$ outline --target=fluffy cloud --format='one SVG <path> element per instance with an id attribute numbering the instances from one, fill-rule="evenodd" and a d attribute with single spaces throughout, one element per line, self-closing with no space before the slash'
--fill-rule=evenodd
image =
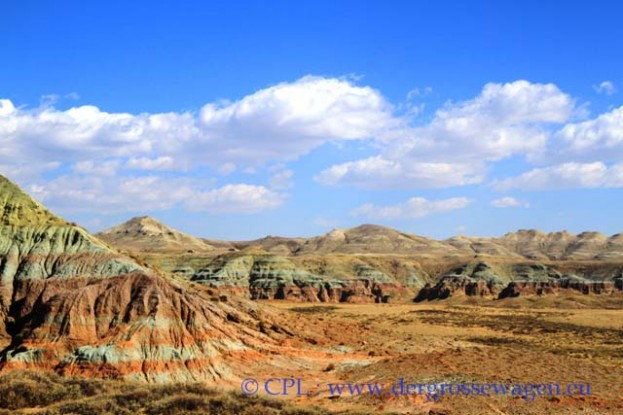
<path id="1" fill-rule="evenodd" d="M 191 138 L 195 132 L 194 122 L 191 114 L 176 114 L 136 115 L 104 112 L 93 106 L 81 106 L 62 111 L 57 110 L 52 107 L 43 107 L 31 110 L 14 108 L 11 103 L 2 105 L 0 120 L 0 160 L 20 160 L 35 163 L 42 161 L 70 162 L 93 161 L 105 159 L 119 159 L 166 149 L 173 142 Z"/>
<path id="2" fill-rule="evenodd" d="M 86 174 L 109 175 L 114 175 L 119 167 L 121 163 L 117 160 L 113 160 L 100 162 L 95 162 L 91 160 L 78 162 L 71 167 L 76 172 Z"/>
<path id="3" fill-rule="evenodd" d="M 279 206 L 283 203 L 285 196 L 261 186 L 242 184 L 229 184 L 220 188 L 204 192 L 199 192 L 192 195 L 192 197 L 186 200 L 186 205 L 191 209 L 211 212 L 216 213 L 254 213 L 275 208 Z"/>
<path id="4" fill-rule="evenodd" d="M 513 197 L 501 197 L 503 198 L 496 199 L 491 202 L 491 206 L 498 208 L 506 208 L 519 207 L 530 208 L 530 203 L 518 200 Z"/>
<path id="5" fill-rule="evenodd" d="M 547 135 L 542 126 L 552 123 L 562 123 L 570 117 L 574 110 L 574 101 L 552 84 L 533 84 L 526 81 L 517 81 L 512 83 L 500 84 L 487 84 L 477 98 L 457 104 L 450 104 L 437 111 L 431 122 L 425 126 L 405 131 L 406 137 L 388 149 L 387 153 L 394 156 L 406 153 L 413 158 L 420 158 L 424 157 L 451 162 L 459 160 L 470 161 L 494 161 L 516 154 L 529 154 L 542 150 L 546 142 Z"/>
<path id="6" fill-rule="evenodd" d="M 8 116 L 15 112 L 15 108 L 13 104 L 10 100 L 4 99 L 0 99 L 0 116 Z"/>
<path id="7" fill-rule="evenodd" d="M 578 123 L 571 123 L 566 125 L 555 134 L 556 144 L 555 151 L 552 151 L 552 158 L 565 158 L 577 160 L 623 161 L 623 106 L 600 115 L 595 118 Z"/>
<path id="8" fill-rule="evenodd" d="M 127 211 L 146 211 L 172 208 L 181 201 L 192 196 L 194 192 L 193 183 L 188 179 L 167 179 L 156 176 L 125 177 L 89 175 L 63 175 L 42 184 L 35 184 L 30 186 L 29 191 L 40 200 L 64 212 L 81 212 L 98 211 L 102 213 L 107 213 Z"/>
<path id="9" fill-rule="evenodd" d="M 283 166 L 273 173 L 268 187 L 243 184 L 230 184 L 217 189 L 201 190 L 202 185 L 190 179 L 194 168 L 208 166 L 224 176 L 237 171 L 254 172 L 272 162 L 281 163 L 295 159 L 315 148 L 329 142 L 367 139 L 379 136 L 402 121 L 392 115 L 393 108 L 378 91 L 366 86 L 357 86 L 348 80 L 307 76 L 291 83 L 283 83 L 263 89 L 234 102 L 209 103 L 197 112 L 176 112 L 149 114 L 110 113 L 90 104 L 62 110 L 54 108 L 54 99 L 46 99 L 39 108 L 16 107 L 11 100 L 0 100 L 0 169 L 22 184 L 35 186 L 40 196 L 48 198 L 53 206 L 62 206 L 63 211 L 82 209 L 81 200 L 91 204 L 89 208 L 109 211 L 166 209 L 186 198 L 193 199 L 186 207 L 211 211 L 252 212 L 273 208 L 283 202 L 285 196 L 277 191 L 290 187 L 293 172 Z M 187 179 L 173 179 L 160 171 L 178 171 Z M 57 178 L 45 181 L 42 175 L 45 171 L 50 174 L 45 176 Z"/>
<path id="10" fill-rule="evenodd" d="M 77 176 L 65 175 L 47 182 L 44 186 L 36 184 L 30 186 L 27 190 L 40 200 L 65 212 L 92 212 L 109 213 L 129 211 L 148 211 L 170 209 L 180 205 L 190 210 L 198 210 L 214 213 L 252 213 L 275 208 L 283 203 L 286 196 L 262 186 L 243 184 L 230 184 L 216 188 L 210 188 L 211 182 L 207 183 L 188 178 L 168 178 L 156 176 L 120 177 L 90 175 L 86 176 Z"/>
<path id="11" fill-rule="evenodd" d="M 17 108 L 10 100 L 0 100 L 0 163 L 10 165 L 15 160 L 35 164 L 43 162 L 73 163 L 79 171 L 110 173 L 113 167 L 154 171 L 161 170 L 186 171 L 194 166 L 208 165 L 226 175 L 237 168 L 254 168 L 273 161 L 281 162 L 295 159 L 326 142 L 373 138 L 382 145 L 382 153 L 375 157 L 334 166 L 318 176 L 320 181 L 331 184 L 350 183 L 368 188 L 391 187 L 444 187 L 482 182 L 487 169 L 486 163 L 516 154 L 530 154 L 541 150 L 548 138 L 541 125 L 567 120 L 574 108 L 573 100 L 552 84 L 534 84 L 524 81 L 502 84 L 487 84 L 476 98 L 461 103 L 449 104 L 438 110 L 430 123 L 420 127 L 410 127 L 408 118 L 394 116 L 392 105 L 377 91 L 369 87 L 355 85 L 348 80 L 316 77 L 305 77 L 291 83 L 282 83 L 259 91 L 237 101 L 207 104 L 196 114 L 190 112 L 149 114 L 109 113 L 88 105 L 61 111 L 49 105 L 34 109 Z"/>
<path id="12" fill-rule="evenodd" d="M 168 160 L 175 159 L 179 170 L 198 165 L 218 167 L 227 162 L 256 166 L 275 160 L 292 160 L 329 141 L 361 139 L 374 137 L 398 122 L 392 115 L 392 107 L 379 92 L 369 87 L 356 86 L 346 80 L 315 77 L 305 77 L 295 82 L 279 84 L 259 91 L 233 103 L 211 103 L 204 106 L 198 114 L 188 113 L 131 114 L 105 112 L 94 106 L 86 105 L 62 111 L 48 105 L 33 109 L 16 108 L 10 100 L 0 100 L 0 162 L 19 157 L 34 161 L 75 162 L 105 158 L 128 158 L 131 167 L 162 168 L 163 163 L 170 169 Z"/>
<path id="13" fill-rule="evenodd" d="M 623 163 L 616 164 L 609 167 L 605 164 L 601 162 L 585 163 L 576 163 L 572 162 L 544 168 L 537 168 L 516 177 L 495 182 L 494 187 L 499 190 L 519 189 L 524 190 L 552 190 L 582 188 L 616 188 L 623 187 Z"/>
<path id="14" fill-rule="evenodd" d="M 315 176 L 318 182 L 329 185 L 351 185 L 365 189 L 439 188 L 483 183 L 497 162 L 517 155 L 541 166 L 519 176 L 494 182 L 495 189 L 525 188 L 620 187 L 623 158 L 623 106 L 584 121 L 573 119 L 579 112 L 574 100 L 554 85 L 522 81 L 486 84 L 474 99 L 448 103 L 436 111 L 425 124 L 415 125 L 412 108 L 391 105 L 379 91 L 349 80 L 307 76 L 296 81 L 267 87 L 234 102 L 208 103 L 196 112 L 172 112 L 151 114 L 109 113 L 89 104 L 61 110 L 54 107 L 54 99 L 48 99 L 37 108 L 18 107 L 11 100 L 0 100 L 0 169 L 66 209 L 137 210 L 166 209 L 180 204 L 189 209 L 203 209 L 215 212 L 254 212 L 276 207 L 284 201 L 294 173 L 286 164 L 325 144 L 361 140 L 374 155 L 330 166 Z M 234 183 L 217 186 L 211 178 L 199 183 L 192 173 L 206 167 L 221 175 L 266 173 L 266 186 Z M 402 205 L 385 207 L 366 205 L 356 210 L 359 214 L 393 216 L 388 212 L 427 211 L 435 203 L 415 198 Z M 598 88 L 607 94 L 609 86 L 604 82 Z"/>
<path id="15" fill-rule="evenodd" d="M 262 90 L 239 101 L 232 103 L 206 105 L 201 109 L 199 126 L 208 138 L 213 138 L 220 154 L 227 159 L 245 161 L 251 163 L 255 160 L 291 160 L 329 141 L 374 138 L 400 122 L 392 116 L 392 107 L 379 92 L 371 88 L 354 86 L 346 80 L 306 77 L 294 83 L 284 83 Z"/>
<path id="16" fill-rule="evenodd" d="M 616 91 L 616 89 L 614 85 L 611 81 L 606 80 L 597 85 L 593 85 L 593 89 L 598 93 L 600 94 L 613 95 Z"/>
<path id="17" fill-rule="evenodd" d="M 614 188 L 623 187 L 623 107 L 619 107 L 590 119 L 580 122 L 568 123 L 552 134 L 552 138 L 542 160 L 552 165 L 545 167 L 535 168 L 518 176 L 494 182 L 494 188 L 502 190 L 514 189 L 537 190 L 571 189 L 578 188 Z"/>
<path id="18" fill-rule="evenodd" d="M 550 124 L 565 122 L 575 111 L 575 101 L 552 84 L 534 84 L 524 81 L 503 84 L 487 84 L 477 98 L 457 104 L 449 104 L 437 111 L 429 123 L 420 127 L 398 127 L 383 136 L 385 144 L 379 156 L 362 160 L 349 162 L 330 167 L 317 176 L 319 181 L 329 184 L 348 183 L 367 188 L 403 187 L 445 187 L 477 183 L 483 180 L 488 162 L 494 162 L 517 154 L 531 156 L 544 152 L 549 134 L 547 128 Z"/>
<path id="19" fill-rule="evenodd" d="M 363 216 L 373 219 L 397 219 L 420 218 L 434 213 L 445 212 L 465 208 L 471 201 L 467 198 L 461 197 L 445 199 L 433 201 L 418 197 L 414 197 L 405 202 L 391 206 L 378 206 L 371 204 L 365 204 L 351 211 L 351 215 L 356 216 Z"/>
<path id="20" fill-rule="evenodd" d="M 482 181 L 486 172 L 486 167 L 482 164 L 456 163 L 410 162 L 406 160 L 387 160 L 380 156 L 355 161 L 333 166 L 325 170 L 316 176 L 317 180 L 327 185 L 349 184 L 366 189 L 408 188 L 432 188 L 445 187 L 478 183 Z"/>
<path id="21" fill-rule="evenodd" d="M 294 174 L 292 170 L 284 168 L 283 166 L 277 166 L 271 169 L 273 174 L 269 181 L 270 186 L 272 189 L 283 190 L 291 188 L 293 185 L 291 180 Z"/>

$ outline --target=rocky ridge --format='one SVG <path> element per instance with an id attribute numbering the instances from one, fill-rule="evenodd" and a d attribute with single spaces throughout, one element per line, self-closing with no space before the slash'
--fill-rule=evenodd
<path id="1" fill-rule="evenodd" d="M 220 241 L 196 238 L 174 229 L 150 217 L 135 218 L 97 234 L 99 238 L 119 248 L 142 252 L 150 252 L 170 254 L 196 250 L 203 253 L 213 251 L 217 254 L 228 251 L 237 251 L 256 246 L 267 252 L 283 256 L 294 256 L 339 254 L 354 255 L 375 254 L 408 255 L 424 259 L 457 258 L 474 256 L 531 260 L 602 260 L 606 261 L 623 260 L 623 234 L 619 233 L 609 237 L 597 232 L 583 232 L 577 235 L 565 231 L 548 233 L 536 230 L 519 230 L 500 237 L 482 237 L 458 236 L 443 240 L 438 240 L 408 233 L 382 226 L 367 224 L 348 229 L 335 229 L 323 235 L 310 238 L 294 238 L 271 236 L 251 241 Z"/>
<path id="2" fill-rule="evenodd" d="M 487 263 L 481 262 L 474 264 L 467 264 L 441 276 L 435 282 L 427 284 L 421 289 L 415 299 L 416 302 L 444 299 L 455 296 L 469 296 L 494 299 L 500 299 L 524 296 L 538 295 L 581 294 L 601 294 L 606 295 L 623 294 L 623 264 L 604 275 L 587 274 L 582 276 L 575 274 L 564 274 L 557 270 L 555 266 L 549 266 L 537 263 L 524 263 L 506 264 L 499 266 L 492 266 Z"/>
<path id="3" fill-rule="evenodd" d="M 336 229 L 324 235 L 312 238 L 285 238 L 272 236 L 249 242 L 230 242 L 229 248 L 205 253 L 179 255 L 174 253 L 150 255 L 148 250 L 144 251 L 147 262 L 196 282 L 254 299 L 281 299 L 293 301 L 348 302 L 377 302 L 443 299 L 459 295 L 474 296 L 493 299 L 535 294 L 539 295 L 565 293 L 610 294 L 619 292 L 615 279 L 623 270 L 623 238 L 619 233 L 609 238 L 596 232 L 586 232 L 576 235 L 566 232 L 546 233 L 534 230 L 521 230 L 496 238 L 486 238 L 459 236 L 439 241 L 375 225 L 363 225 L 345 230 Z M 143 242 L 136 240 L 134 245 L 139 248 Z M 612 267 L 607 273 L 599 269 Z"/>

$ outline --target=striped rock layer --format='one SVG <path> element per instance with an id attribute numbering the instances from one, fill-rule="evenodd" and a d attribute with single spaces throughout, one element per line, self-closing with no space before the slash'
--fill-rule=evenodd
<path id="1" fill-rule="evenodd" d="M 249 362 L 258 360 L 269 351 L 276 350 L 276 339 L 288 334 L 278 316 L 262 310 L 258 305 L 245 300 L 220 297 L 210 289 L 189 283 L 176 283 L 122 255 L 78 226 L 66 222 L 53 214 L 5 178 L 0 175 L 0 341 L 2 345 L 0 356 L 0 369 L 29 368 L 52 370 L 62 373 L 140 379 L 151 381 L 194 380 L 232 381 L 249 368 Z"/>

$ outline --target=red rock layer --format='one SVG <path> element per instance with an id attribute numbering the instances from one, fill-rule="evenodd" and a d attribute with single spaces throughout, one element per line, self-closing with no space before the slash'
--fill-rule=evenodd
<path id="1" fill-rule="evenodd" d="M 55 370 L 59 373 L 138 378 L 152 380 L 233 379 L 249 359 L 258 359 L 261 355 L 258 351 L 274 351 L 278 349 L 272 336 L 278 332 L 284 333 L 276 316 L 260 310 L 256 304 L 237 299 L 215 298 L 214 293 L 199 288 L 177 286 L 161 277 L 136 272 L 131 274 L 103 279 L 79 277 L 15 282 L 13 302 L 9 311 L 7 331 L 12 337 L 11 345 L 2 352 L 1 369 L 22 368 L 26 367 Z"/>
<path id="2" fill-rule="evenodd" d="M 316 286 L 312 285 L 305 285 L 301 286 L 294 284 L 285 284 L 268 287 L 263 287 L 253 286 L 249 287 L 252 299 L 272 299 L 307 302 L 323 302 L 336 303 L 340 302 L 357 303 L 386 303 L 398 298 L 405 299 L 413 294 L 407 287 L 399 284 L 374 282 L 374 281 L 362 279 L 363 280 L 349 280 L 344 282 L 344 285 L 340 286 L 329 284 Z"/>

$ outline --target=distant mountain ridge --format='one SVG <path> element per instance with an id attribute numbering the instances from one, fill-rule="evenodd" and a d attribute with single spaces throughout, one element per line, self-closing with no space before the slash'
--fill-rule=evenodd
<path id="1" fill-rule="evenodd" d="M 585 232 L 575 235 L 565 231 L 547 233 L 537 230 L 520 229 L 500 237 L 481 237 L 457 236 L 443 240 L 437 240 L 378 225 L 366 224 L 348 229 L 335 229 L 323 235 L 309 238 L 299 238 L 271 236 L 251 241 L 232 242 L 200 239 L 171 228 L 150 217 L 138 217 L 97 234 L 101 239 L 120 248 L 144 252 L 155 252 L 170 253 L 186 251 L 209 252 L 217 248 L 235 250 L 255 246 L 272 253 L 281 255 L 342 254 L 391 254 L 412 255 L 426 258 L 472 256 L 520 258 L 535 260 L 623 260 L 623 234 L 619 233 L 609 237 L 597 232 Z"/>
<path id="2" fill-rule="evenodd" d="M 535 230 L 520 230 L 495 238 L 457 236 L 444 240 L 437 240 L 377 225 L 366 224 L 348 229 L 335 229 L 323 235 L 309 238 L 297 238 L 272 236 L 245 242 L 210 242 L 226 249 L 181 254 L 174 252 L 153 254 L 143 249 L 145 261 L 159 268 L 212 287 L 219 287 L 256 299 L 281 299 L 293 301 L 332 302 L 394 302 L 434 300 L 463 295 L 494 299 L 518 296 L 570 293 L 618 295 L 623 288 L 623 239 L 620 233 L 610 237 L 594 232 L 585 232 L 575 235 L 565 231 L 548 233 Z M 159 231 L 149 238 L 161 238 L 164 225 L 153 224 Z M 137 251 L 145 237 L 141 237 L 132 243 Z"/>
<path id="3" fill-rule="evenodd" d="M 122 224 L 113 227 L 97 234 L 98 237 L 115 246 L 120 249 L 131 251 L 152 252 L 185 252 L 189 251 L 208 252 L 214 250 L 213 246 L 203 240 L 174 229 L 149 216 L 135 217 Z"/>
<path id="4" fill-rule="evenodd" d="M 609 237 L 597 232 L 585 232 L 575 235 L 565 231 L 547 233 L 536 230 L 519 230 L 497 238 L 483 238 L 475 237 L 451 238 L 445 241 L 456 247 L 466 249 L 465 242 L 469 243 L 469 248 L 476 254 L 503 255 L 507 253 L 516 256 L 538 260 L 604 260 L 623 259 L 623 235 L 619 233 Z"/>

